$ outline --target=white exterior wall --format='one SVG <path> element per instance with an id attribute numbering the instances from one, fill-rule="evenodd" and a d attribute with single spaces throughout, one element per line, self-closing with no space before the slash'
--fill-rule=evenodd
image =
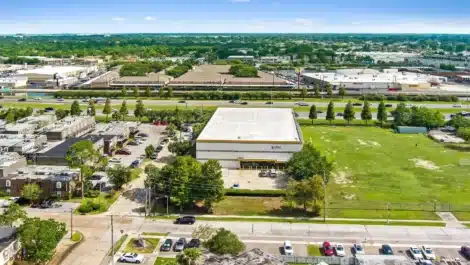
<path id="1" fill-rule="evenodd" d="M 287 162 L 294 153 L 300 151 L 302 147 L 302 143 L 294 144 L 283 144 L 269 143 L 265 144 L 261 143 L 252 144 L 248 143 L 214 143 L 196 142 L 196 157 L 200 162 L 204 162 L 210 159 L 214 159 L 219 161 L 223 167 L 230 168 L 240 168 L 240 160 L 261 160 L 259 161 L 271 160 L 281 162 Z"/>

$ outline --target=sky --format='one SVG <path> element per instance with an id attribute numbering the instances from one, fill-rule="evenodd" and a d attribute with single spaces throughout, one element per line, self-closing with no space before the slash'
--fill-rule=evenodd
<path id="1" fill-rule="evenodd" d="M 341 0 L 112 0 L 0 0 L 0 34 L 26 33 L 31 34 L 88 33 L 258 33 L 457 33 L 470 34 L 470 0 L 464 0 Z"/>

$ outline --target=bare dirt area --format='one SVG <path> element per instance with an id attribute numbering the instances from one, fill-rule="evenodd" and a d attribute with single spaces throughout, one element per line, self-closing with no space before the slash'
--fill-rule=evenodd
<path id="1" fill-rule="evenodd" d="M 434 164 L 434 162 L 426 160 L 415 158 L 413 159 L 411 159 L 409 160 L 414 162 L 416 167 L 418 167 L 430 170 L 439 170 L 440 168 L 440 167 Z"/>

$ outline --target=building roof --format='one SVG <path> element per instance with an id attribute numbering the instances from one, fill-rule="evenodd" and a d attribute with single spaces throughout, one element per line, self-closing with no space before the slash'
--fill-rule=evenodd
<path id="1" fill-rule="evenodd" d="M 407 84 L 416 84 L 432 82 L 439 82 L 439 77 L 420 73 L 408 72 L 390 72 L 384 73 L 380 72 L 376 73 L 372 73 L 352 72 L 348 73 L 344 72 L 340 73 L 336 72 L 325 72 L 321 73 L 303 73 L 302 76 L 324 81 L 330 83 L 334 85 L 339 85 L 342 83 L 384 83 Z"/>
<path id="2" fill-rule="evenodd" d="M 41 180 L 48 179 L 58 181 L 70 181 L 74 177 L 79 176 L 80 169 L 76 168 L 71 168 L 67 166 L 52 166 L 30 165 L 19 169 L 15 172 L 8 175 L 8 179 L 43 179 Z"/>
<path id="3" fill-rule="evenodd" d="M 13 152 L 8 152 L 6 153 L 0 153 L 0 169 L 3 168 L 8 167 L 22 159 L 24 158 L 17 153 Z"/>
<path id="4" fill-rule="evenodd" d="M 35 68 L 36 69 L 22 70 L 18 71 L 17 74 L 21 75 L 30 74 L 47 75 L 60 74 L 58 75 L 67 73 L 74 72 L 86 71 L 88 67 L 78 66 L 43 66 L 45 67 Z"/>
<path id="5" fill-rule="evenodd" d="M 274 143 L 301 143 L 301 136 L 292 109 L 286 108 L 218 108 L 210 120 L 197 139 L 198 142 L 251 142 Z"/>
<path id="6" fill-rule="evenodd" d="M 164 74 L 156 73 L 151 73 L 145 76 L 127 76 L 121 77 L 111 82 L 115 85 L 121 84 L 125 84 L 129 85 L 136 84 L 149 84 L 147 85 L 154 84 L 163 84 L 169 81 L 169 80 L 173 78 L 169 76 Z"/>
<path id="7" fill-rule="evenodd" d="M 48 150 L 42 153 L 40 153 L 40 156 L 49 157 L 64 157 L 64 159 L 67 152 L 70 147 L 71 146 L 76 143 L 83 140 L 91 140 L 94 144 L 102 139 L 102 137 L 97 135 L 89 135 L 87 136 L 74 138 L 70 138 Z"/>

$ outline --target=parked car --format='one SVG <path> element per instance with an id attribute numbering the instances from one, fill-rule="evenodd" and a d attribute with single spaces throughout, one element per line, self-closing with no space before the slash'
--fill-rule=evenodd
<path id="1" fill-rule="evenodd" d="M 56 110 L 52 107 L 46 107 L 44 110 L 44 112 L 50 112 Z"/>
<path id="2" fill-rule="evenodd" d="M 107 162 L 112 163 L 120 163 L 121 162 L 121 158 L 115 157 L 112 158 Z"/>
<path id="3" fill-rule="evenodd" d="M 334 253 L 335 251 L 336 256 L 343 257 L 344 257 L 346 253 L 345 254 L 345 249 L 343 245 L 341 244 L 336 244 L 334 248 Z"/>
<path id="4" fill-rule="evenodd" d="M 193 216 L 182 216 L 184 217 L 180 217 L 175 220 L 175 223 L 178 224 L 191 224 L 191 225 L 195 223 L 196 222 L 196 218 Z"/>
<path id="5" fill-rule="evenodd" d="M 173 240 L 171 239 L 166 239 L 164 243 L 162 245 L 160 249 L 160 251 L 170 251 L 172 246 L 173 246 Z"/>
<path id="6" fill-rule="evenodd" d="M 364 255 L 365 253 L 365 251 L 362 245 L 360 244 L 354 244 L 353 248 L 355 256 L 356 255 Z"/>
<path id="7" fill-rule="evenodd" d="M 301 106 L 309 106 L 309 104 L 304 102 L 297 102 L 296 105 Z"/>
<path id="8" fill-rule="evenodd" d="M 283 250 L 285 255 L 294 255 L 294 252 L 292 244 L 290 241 L 285 241 L 283 245 Z"/>
<path id="9" fill-rule="evenodd" d="M 150 159 L 157 159 L 158 154 L 156 153 L 158 152 L 155 152 L 150 155 Z"/>
<path id="10" fill-rule="evenodd" d="M 382 245 L 381 252 L 384 255 L 392 255 L 394 254 L 392 249 L 390 245 Z"/>
<path id="11" fill-rule="evenodd" d="M 385 104 L 385 106 L 386 108 L 391 107 L 393 107 L 393 105 L 391 104 Z"/>
<path id="12" fill-rule="evenodd" d="M 343 113 L 339 112 L 340 113 L 336 113 L 336 116 L 342 117 L 345 115 Z"/>
<path id="13" fill-rule="evenodd" d="M 409 250 L 411 255 L 413 259 L 423 259 L 423 257 L 422 253 L 420 249 L 416 247 L 410 247 Z"/>
<path id="14" fill-rule="evenodd" d="M 20 102 L 28 101 L 26 99 L 26 98 L 21 98 L 17 100 Z"/>
<path id="15" fill-rule="evenodd" d="M 82 102 L 84 103 L 88 103 L 91 101 L 88 99 L 82 99 Z"/>
<path id="16" fill-rule="evenodd" d="M 460 252 L 462 255 L 468 259 L 470 259 L 470 246 L 462 246 Z"/>
<path id="17" fill-rule="evenodd" d="M 186 246 L 186 248 L 199 248 L 201 243 L 199 239 L 191 239 L 189 243 Z"/>
<path id="18" fill-rule="evenodd" d="M 433 265 L 433 263 L 429 260 L 423 259 L 419 259 L 417 264 L 420 265 Z"/>
<path id="19" fill-rule="evenodd" d="M 436 256 L 433 250 L 432 249 L 432 248 L 426 246 L 422 246 L 422 253 L 425 259 L 431 260 L 435 260 L 436 258 Z"/>
<path id="20" fill-rule="evenodd" d="M 362 103 L 356 102 L 351 105 L 355 106 L 362 106 Z"/>
<path id="21" fill-rule="evenodd" d="M 179 238 L 174 245 L 173 250 L 176 252 L 180 252 L 184 251 L 185 247 L 186 247 L 186 243 L 187 243 L 185 238 Z"/>
<path id="22" fill-rule="evenodd" d="M 143 138 L 148 137 L 150 136 L 146 133 L 141 133 L 137 134 L 137 136 L 141 137 L 145 137 Z"/>
<path id="23" fill-rule="evenodd" d="M 119 149 L 121 150 L 117 150 L 116 153 L 116 154 L 125 155 L 131 155 L 131 151 L 127 149 Z"/>
<path id="24" fill-rule="evenodd" d="M 144 256 L 140 254 L 132 253 L 124 253 L 119 257 L 118 261 L 120 262 L 133 263 L 139 264 L 143 262 L 144 260 Z"/>
<path id="25" fill-rule="evenodd" d="M 139 160 L 135 160 L 131 163 L 131 167 L 134 167 L 135 168 L 139 166 L 140 165 L 140 161 Z"/>
<path id="26" fill-rule="evenodd" d="M 132 141 L 128 142 L 128 145 L 135 146 L 139 145 L 138 144 L 138 142 L 136 141 Z"/>
<path id="27" fill-rule="evenodd" d="M 323 251 L 325 256 L 333 256 L 334 254 L 333 248 L 331 244 L 329 243 L 331 242 L 326 241 L 325 242 L 324 241 L 322 245 Z"/>
<path id="28" fill-rule="evenodd" d="M 156 147 L 155 150 L 158 154 L 163 148 L 164 147 L 160 145 Z"/>

